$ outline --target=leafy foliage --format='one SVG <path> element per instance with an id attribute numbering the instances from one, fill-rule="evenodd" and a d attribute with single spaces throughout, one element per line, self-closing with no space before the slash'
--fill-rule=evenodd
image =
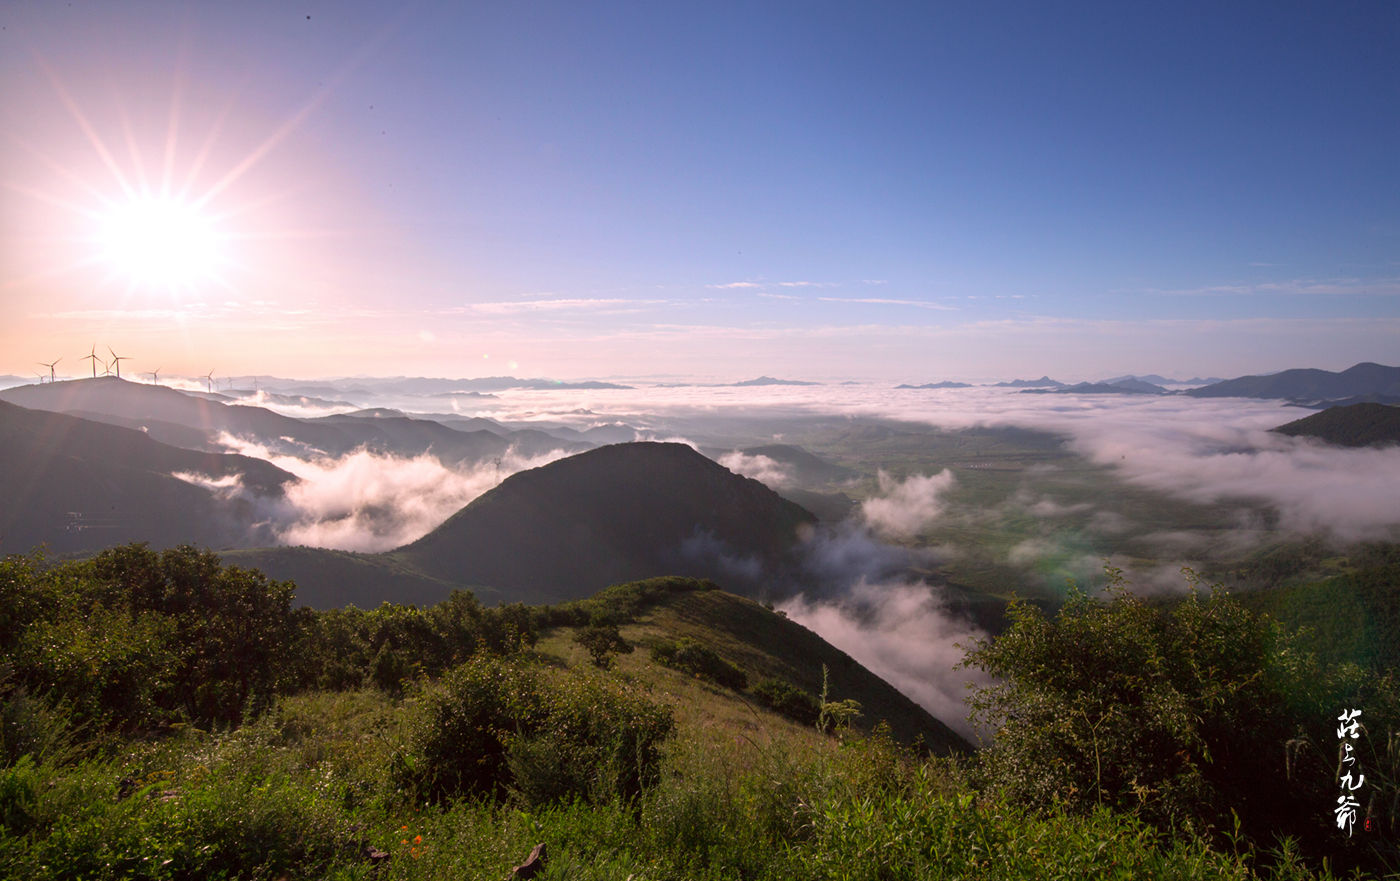
<path id="1" fill-rule="evenodd" d="M 676 576 L 662 576 L 611 585 L 589 598 L 553 605 L 535 607 L 535 623 L 540 627 L 563 626 L 581 626 L 590 624 L 621 625 L 632 622 L 647 609 L 673 595 L 692 592 L 718 590 L 718 586 L 711 580 Z"/>
<path id="2" fill-rule="evenodd" d="M 397 773 L 400 784 L 435 800 L 471 795 L 502 796 L 512 791 L 530 805 L 572 797 L 597 799 L 634 798 L 657 776 L 658 747 L 674 725 L 669 710 L 617 681 L 575 674 L 552 675 L 528 664 L 476 658 L 452 670 L 424 694 L 409 723 L 409 742 L 398 758 Z"/>
<path id="3" fill-rule="evenodd" d="M 783 680 L 770 678 L 757 683 L 752 690 L 752 694 L 760 703 L 793 720 L 805 725 L 816 725 L 820 711 L 820 705 L 815 697 Z"/>
<path id="4" fill-rule="evenodd" d="M 634 647 L 622 637 L 615 625 L 604 625 L 594 624 L 578 631 L 575 636 L 575 642 L 584 647 L 595 666 L 601 669 L 608 669 L 612 666 L 614 654 L 630 654 Z"/>
<path id="5" fill-rule="evenodd" d="M 707 679 L 719 685 L 736 690 L 742 690 L 747 687 L 747 676 L 743 670 L 723 658 L 706 645 L 693 639 L 683 637 L 677 640 L 665 640 L 655 643 L 652 648 L 652 657 L 660 663 L 686 673 Z"/>
<path id="6" fill-rule="evenodd" d="M 38 558 L 10 557 L 0 564 L 0 605 L 7 623 L 0 645 L 12 660 L 15 680 L 32 693 L 54 693 L 67 702 L 76 723 L 118 728 L 138 728 L 180 718 L 206 723 L 232 723 L 266 703 L 283 684 L 284 668 L 279 664 L 292 640 L 291 584 L 271 581 L 255 571 L 220 566 L 217 556 L 187 546 L 155 553 L 144 545 L 129 545 L 102 552 L 91 560 L 41 571 Z"/>
<path id="7" fill-rule="evenodd" d="M 502 656 L 515 653 L 535 644 L 538 634 L 532 611 L 517 603 L 484 609 L 469 591 L 454 591 L 445 601 L 425 609 L 386 603 L 371 611 L 351 607 L 317 612 L 307 609 L 298 609 L 298 642 L 295 653 L 301 664 L 296 674 L 298 687 L 326 689 L 356 688 L 368 683 L 397 694 L 405 684 L 423 675 L 436 675 L 481 651 Z"/>
<path id="8" fill-rule="evenodd" d="M 1335 716 L 1344 707 L 1363 707 L 1372 731 L 1394 730 L 1398 716 L 1394 682 L 1361 675 L 1358 667 L 1323 668 L 1274 620 L 1253 615 L 1220 588 L 1203 596 L 1195 585 L 1186 600 L 1163 613 L 1126 591 L 1119 572 L 1108 570 L 1113 586 L 1107 600 L 1095 600 L 1076 590 L 1053 620 L 1026 603 L 1012 604 L 1010 628 L 1000 638 L 978 645 L 966 661 L 1000 680 L 974 697 L 975 714 L 997 734 L 979 758 L 989 783 L 1019 804 L 1057 805 L 1081 813 L 1103 806 L 1133 814 L 1162 829 L 1229 830 L 1237 817 L 1245 834 L 1266 843 L 1278 834 L 1295 835 L 1316 851 L 1336 846 L 1330 810 L 1337 794 L 1330 754 L 1336 750 Z"/>

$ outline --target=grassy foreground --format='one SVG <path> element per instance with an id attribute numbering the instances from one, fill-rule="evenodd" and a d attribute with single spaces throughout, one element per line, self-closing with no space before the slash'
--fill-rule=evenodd
<path id="1" fill-rule="evenodd" d="M 665 746 L 658 780 L 637 800 L 587 798 L 532 804 L 519 794 L 424 800 L 396 783 L 393 769 L 407 737 L 403 729 L 417 698 L 396 701 L 377 689 L 286 697 L 260 719 L 219 734 L 187 728 L 156 740 L 128 741 L 120 754 L 64 762 L 57 757 L 14 763 L 0 775 L 6 811 L 0 845 L 0 874 L 15 878 L 506 878 L 538 842 L 548 844 L 548 879 L 823 878 L 1255 878 L 1252 854 L 1214 851 L 1202 840 L 1165 840 L 1135 820 L 1103 810 L 1084 816 L 1032 813 L 979 796 L 948 761 L 920 761 L 879 737 L 823 742 L 761 726 L 750 736 L 723 744 L 680 730 Z M 1286 858 L 1264 877 L 1317 878 Z"/>
<path id="2" fill-rule="evenodd" d="M 1082 601 L 1054 621 L 1023 608 L 1026 623 L 980 651 L 984 662 L 1003 665 L 1019 690 L 995 710 L 1044 717 L 1031 732 L 1005 722 L 993 747 L 969 757 L 952 742 L 900 744 L 873 716 L 900 710 L 833 669 L 829 692 L 812 693 L 819 671 L 793 671 L 794 655 L 766 645 L 786 632 L 773 613 L 688 579 L 659 579 L 611 588 L 593 599 L 554 607 L 483 609 L 465 594 L 430 609 L 292 610 L 291 588 L 186 549 L 158 554 L 133 546 L 51 570 L 19 557 L 0 567 L 0 878 L 190 879 L 203 878 L 505 879 L 542 842 L 548 849 L 543 879 L 1331 878 L 1338 860 L 1380 871 L 1340 845 L 1333 856 L 1249 830 L 1206 821 L 1207 811 L 1246 802 L 1219 802 L 1239 781 L 1216 778 L 1245 771 L 1242 748 L 1213 730 L 1217 691 L 1200 692 L 1186 668 L 1234 695 L 1224 704 L 1237 719 L 1246 695 L 1260 719 L 1287 721 L 1259 676 L 1220 677 L 1214 647 L 1195 638 L 1254 622 L 1234 606 L 1206 601 L 1166 620 L 1143 607 Z M 1086 680 L 1061 694 L 1083 713 L 1087 729 L 1014 671 L 1059 644 L 1081 646 L 1085 668 L 1055 672 L 1056 681 Z M 1134 688 L 1175 709 L 1169 727 L 1153 730 L 1154 704 L 1136 704 Z M 1113 761 L 1086 773 L 1079 754 L 1089 748 Z M 1239 748 L 1228 766 L 1208 758 L 1221 748 Z M 794 642 L 820 666 L 837 658 Z M 1303 815 L 1328 813 L 1307 794 Z M 1373 751 L 1365 758 L 1372 775 L 1385 769 Z M 1273 658 L 1275 644 L 1264 638 L 1257 651 Z M 1233 639 L 1217 646 L 1242 659 Z"/>

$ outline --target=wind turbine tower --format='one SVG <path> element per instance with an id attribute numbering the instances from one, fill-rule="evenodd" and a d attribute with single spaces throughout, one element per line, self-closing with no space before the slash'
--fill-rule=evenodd
<path id="1" fill-rule="evenodd" d="M 96 364 L 102 360 L 95 355 L 95 343 L 90 352 L 90 356 L 83 356 L 80 360 L 92 360 L 92 374 L 93 378 L 96 378 Z"/>
<path id="2" fill-rule="evenodd" d="M 148 374 L 152 377 L 153 384 L 158 385 L 158 374 L 160 368 L 157 368 Z"/>
<path id="3" fill-rule="evenodd" d="M 49 368 L 49 380 L 52 384 L 56 379 L 54 369 L 56 364 L 63 360 L 60 358 L 55 360 L 55 362 L 37 362 Z"/>
<path id="4" fill-rule="evenodd" d="M 213 384 L 213 379 L 214 371 L 212 370 L 206 375 L 207 385 L 207 391 L 212 394 Z"/>
<path id="5" fill-rule="evenodd" d="M 117 378 L 120 379 L 120 360 L 130 360 L 130 356 L 119 356 L 109 347 L 109 352 L 112 356 Z"/>

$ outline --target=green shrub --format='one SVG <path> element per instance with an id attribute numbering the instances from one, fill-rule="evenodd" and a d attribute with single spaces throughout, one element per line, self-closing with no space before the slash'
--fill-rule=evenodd
<path id="1" fill-rule="evenodd" d="M 159 723 L 175 705 L 176 678 L 187 665 L 178 641 L 176 622 L 161 614 L 94 607 L 89 613 L 33 622 L 23 635 L 14 656 L 31 686 L 59 695 L 69 709 L 73 724 L 104 728 L 143 729 Z"/>
<path id="2" fill-rule="evenodd" d="M 579 630 L 573 640 L 583 647 L 589 654 L 593 664 L 601 669 L 611 668 L 614 654 L 631 654 L 634 647 L 623 639 L 615 625 L 594 624 Z"/>
<path id="3" fill-rule="evenodd" d="M 656 661 L 674 669 L 700 677 L 735 690 L 742 690 L 747 687 L 747 677 L 743 670 L 724 659 L 706 645 L 690 638 L 683 637 L 677 640 L 664 640 L 656 643 L 652 649 L 652 656 Z"/>
<path id="4" fill-rule="evenodd" d="M 538 627 L 579 626 L 594 624 L 619 626 L 634 622 L 642 612 L 671 595 L 695 591 L 719 590 L 718 586 L 710 580 L 678 576 L 661 576 L 608 586 L 593 597 L 550 606 L 543 606 L 532 609 Z"/>
<path id="5" fill-rule="evenodd" d="M 1106 602 L 1075 592 L 1053 620 L 1023 602 L 1011 605 L 1011 627 L 1000 637 L 977 646 L 967 661 L 993 675 L 1000 683 L 981 690 L 972 701 L 980 718 L 996 731 L 993 743 L 978 756 L 988 782 L 1022 805 L 1061 805 L 1081 813 L 1101 805 L 1132 813 L 1161 829 L 1228 830 L 1238 815 L 1244 834 L 1264 844 L 1283 834 L 1297 837 L 1316 855 L 1335 852 L 1337 837 L 1328 806 L 1336 804 L 1336 715 L 1346 707 L 1362 708 L 1370 739 L 1396 729 L 1397 699 L 1393 681 L 1361 675 L 1359 668 L 1323 669 L 1273 620 L 1254 616 L 1221 590 L 1191 595 L 1164 614 L 1123 589 L 1120 572 L 1109 570 L 1115 586 Z M 1363 747 L 1366 770 L 1380 772 L 1385 749 Z M 1389 793 L 1374 792 L 1384 804 L 1395 791 L 1392 779 Z M 1368 777 L 1373 788 L 1382 777 Z"/>
<path id="6" fill-rule="evenodd" d="M 815 725 L 820 711 L 820 705 L 815 697 L 783 680 L 770 678 L 757 683 L 752 690 L 752 694 L 760 703 L 789 718 L 803 725 Z"/>
<path id="7" fill-rule="evenodd" d="M 398 756 L 396 776 L 400 785 L 435 800 L 474 795 L 501 797 L 511 792 L 528 805 L 575 797 L 597 801 L 615 797 L 631 799 L 657 778 L 657 747 L 672 729 L 670 710 L 616 681 L 574 673 L 542 670 L 519 662 L 476 658 L 450 671 L 423 695 L 409 725 L 408 743 Z"/>
<path id="8" fill-rule="evenodd" d="M 288 667 L 284 662 L 292 643 L 291 584 L 271 581 L 257 572 L 221 566 L 216 555 L 187 546 L 158 552 L 135 543 L 103 551 L 91 560 L 40 570 L 37 559 L 10 557 L 0 564 L 0 620 L 6 624 L 0 639 L 18 684 L 70 706 L 75 722 L 119 729 L 143 728 L 178 718 L 228 725 L 263 707 L 285 682 Z"/>

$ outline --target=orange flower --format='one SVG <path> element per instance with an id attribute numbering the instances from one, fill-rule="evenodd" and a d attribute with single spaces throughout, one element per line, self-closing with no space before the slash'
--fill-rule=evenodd
<path id="1" fill-rule="evenodd" d="M 413 840 L 415 844 L 421 844 L 422 840 L 421 834 L 416 836 Z"/>

